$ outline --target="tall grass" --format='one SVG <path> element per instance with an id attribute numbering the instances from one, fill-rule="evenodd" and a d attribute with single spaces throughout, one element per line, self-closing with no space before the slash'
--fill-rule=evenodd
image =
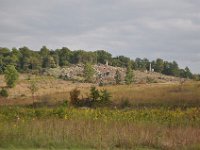
<path id="1" fill-rule="evenodd" d="M 7 148 L 14 147 L 19 149 L 26 148 L 64 148 L 95 149 L 134 149 L 143 147 L 157 149 L 177 149 L 200 148 L 200 110 L 197 108 L 192 108 L 185 110 L 178 109 L 172 110 L 162 108 L 158 109 L 125 110 L 95 109 L 87 109 L 63 108 L 63 107 L 51 109 L 49 108 L 31 109 L 19 107 L 0 108 L 0 148 Z"/>
<path id="2" fill-rule="evenodd" d="M 35 119 L 37 120 L 26 121 L 8 122 L 0 123 L 0 136 L 1 140 L 0 147 L 3 148 L 8 148 L 12 147 L 19 148 L 56 148 L 66 148 L 93 149 L 134 149 L 138 148 L 167 149 L 188 149 L 193 147 L 195 149 L 200 148 L 200 129 L 197 127 L 169 127 L 154 123 L 150 123 L 146 124 L 142 123 L 135 123 L 127 121 L 108 121 L 108 122 L 101 120 L 74 120 L 52 119 L 47 119 L 41 120 Z"/>
<path id="3" fill-rule="evenodd" d="M 135 107 L 141 107 L 139 106 L 148 107 L 180 107 L 184 108 L 191 107 L 195 107 L 200 106 L 200 90 L 199 83 L 187 83 L 183 85 L 182 86 L 181 91 L 180 89 L 180 85 L 178 84 L 166 84 L 140 85 L 136 85 L 128 86 L 124 85 L 116 86 L 110 86 L 105 88 L 110 92 L 111 92 L 112 97 L 112 101 L 119 104 L 121 102 L 125 100 L 127 100 Z"/>

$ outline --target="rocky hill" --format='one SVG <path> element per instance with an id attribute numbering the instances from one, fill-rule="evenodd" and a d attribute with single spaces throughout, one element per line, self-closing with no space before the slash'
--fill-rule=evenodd
<path id="1" fill-rule="evenodd" d="M 46 70 L 44 74 L 47 75 L 53 76 L 58 78 L 62 78 L 66 80 L 73 80 L 83 82 L 84 80 L 84 72 L 83 74 L 84 69 L 84 65 L 83 64 L 80 64 L 76 65 L 72 65 L 68 67 L 58 68 L 51 68 Z M 114 79 L 116 71 L 119 70 L 119 71 L 121 75 L 122 81 L 124 80 L 126 72 L 126 68 L 116 67 L 111 66 L 107 65 L 99 64 L 97 65 L 93 65 L 93 67 L 95 70 L 95 76 L 94 76 L 96 83 L 99 83 L 101 81 L 106 84 L 111 83 L 115 83 L 115 79 Z M 158 83 L 175 82 L 179 82 L 180 80 L 180 78 L 175 77 L 171 76 L 167 76 L 159 73 L 146 71 L 142 71 L 134 70 L 134 79 L 136 83 Z"/>

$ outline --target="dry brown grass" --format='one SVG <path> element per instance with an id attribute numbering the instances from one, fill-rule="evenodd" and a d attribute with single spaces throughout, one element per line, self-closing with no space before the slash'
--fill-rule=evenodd
<path id="1" fill-rule="evenodd" d="M 181 86 L 178 82 L 170 83 L 171 83 L 138 84 L 134 84 L 129 86 L 125 85 L 111 86 L 99 87 L 100 90 L 107 89 L 111 93 L 112 97 L 112 101 L 115 103 L 119 103 L 125 100 L 127 100 L 134 105 L 141 105 L 145 104 L 154 105 L 161 105 L 164 103 L 176 105 L 180 104 L 185 105 L 191 104 L 191 107 L 195 105 L 200 106 L 200 83 L 196 82 L 186 82 Z M 93 84 L 83 83 L 75 83 L 58 79 L 52 77 L 44 76 L 36 77 L 37 81 L 39 90 L 36 94 L 36 100 L 41 101 L 46 101 L 54 103 L 66 100 L 69 100 L 69 93 L 72 89 L 77 88 L 81 91 L 81 97 L 88 97 L 89 95 L 90 88 Z M 27 75 L 21 75 L 18 83 L 16 87 L 12 89 L 9 89 L 9 98 L 6 100 L 0 100 L 0 105 L 10 105 L 15 104 L 19 105 L 26 104 L 32 104 L 31 93 L 29 89 L 28 90 L 29 83 Z M 0 86 L 5 86 L 4 82 Z M 1 80 L 4 77 L 0 76 Z"/>
<path id="2" fill-rule="evenodd" d="M 35 94 L 38 101 L 46 99 L 53 102 L 67 100 L 65 99 L 69 99 L 69 92 L 73 89 L 77 87 L 81 90 L 83 91 L 91 86 L 91 84 L 87 83 L 74 83 L 70 81 L 65 81 L 61 79 L 57 79 L 53 77 L 47 76 L 32 76 L 37 82 L 38 91 Z M 19 105 L 30 104 L 32 103 L 31 94 L 31 93 L 28 87 L 29 85 L 28 75 L 26 74 L 21 74 L 19 80 L 17 84 L 14 88 L 10 89 L 8 89 L 9 95 L 8 99 L 2 98 L 0 96 L 0 105 Z M 1 80 L 0 88 L 6 86 L 6 85 L 1 74 L 0 77 L 0 82 Z"/>
<path id="3" fill-rule="evenodd" d="M 0 142 L 1 147 L 6 146 L 10 146 L 9 143 L 14 145 L 16 147 L 26 147 L 26 145 L 35 147 L 47 147 L 51 146 L 57 148 L 64 148 L 78 147 L 82 148 L 105 149 L 134 149 L 139 147 L 143 147 L 157 149 L 166 149 L 170 150 L 177 149 L 186 149 L 194 147 L 199 148 L 200 138 L 200 129 L 192 127 L 169 127 L 153 124 L 137 124 L 129 122 L 109 122 L 99 121 L 77 120 L 67 120 L 50 119 L 46 120 L 34 120 L 26 123 L 22 122 L 4 124 L 4 131 L 0 131 L 1 144 Z"/>
<path id="4" fill-rule="evenodd" d="M 105 88 L 109 91 L 110 91 L 112 96 L 112 100 L 117 103 L 123 100 L 128 100 L 132 103 L 136 104 L 141 103 L 171 103 L 176 104 L 174 103 L 180 104 L 178 103 L 186 104 L 188 103 L 193 104 L 197 104 L 197 106 L 200 102 L 200 90 L 199 83 L 197 82 L 188 82 L 188 83 L 183 84 L 181 89 L 180 90 L 180 85 L 179 83 L 171 84 L 172 83 L 168 84 L 167 83 L 163 84 L 137 84 L 129 86 L 125 85 L 113 86 L 103 87 Z"/>

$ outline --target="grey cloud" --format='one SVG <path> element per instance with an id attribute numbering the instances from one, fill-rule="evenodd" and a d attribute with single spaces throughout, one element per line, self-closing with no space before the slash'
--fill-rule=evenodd
<path id="1" fill-rule="evenodd" d="M 41 0 L 20 0 L 16 1 L 6 0 L 0 0 L 0 46 L 11 47 L 19 47 L 25 45 L 33 49 L 39 49 L 42 45 L 46 45 L 51 48 L 56 48 L 66 46 L 72 49 L 89 49 L 87 50 L 103 49 L 107 50 L 114 55 L 125 55 L 132 58 L 141 57 L 146 57 L 150 59 L 154 59 L 158 57 L 169 60 L 177 60 L 181 67 L 189 66 L 193 72 L 200 72 L 199 68 L 200 62 L 200 9 L 199 11 L 200 1 L 196 0 L 178 0 L 174 1 L 164 0 L 103 0 Z"/>

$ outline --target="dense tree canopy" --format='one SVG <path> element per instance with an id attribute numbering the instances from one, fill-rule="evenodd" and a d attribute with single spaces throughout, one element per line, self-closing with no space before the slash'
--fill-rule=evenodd
<path id="1" fill-rule="evenodd" d="M 5 69 L 5 76 L 4 74 L 5 78 L 5 79 L 7 86 L 11 88 L 15 86 L 16 82 L 17 81 L 19 76 L 17 71 L 13 65 L 7 65 Z"/>
<path id="2" fill-rule="evenodd" d="M 28 47 L 14 48 L 11 50 L 7 48 L 0 48 L 0 73 L 3 73 L 7 65 L 14 65 L 17 70 L 21 72 L 25 72 L 31 70 L 40 70 L 44 68 L 50 68 L 67 66 L 71 64 L 76 64 L 80 63 L 84 64 L 88 63 L 93 64 L 101 63 L 104 64 L 108 61 L 110 65 L 114 66 L 123 67 L 128 67 L 129 64 L 133 70 L 139 70 L 143 70 L 141 71 L 149 70 L 150 64 L 151 63 L 153 69 L 157 72 L 169 75 L 186 78 L 192 78 L 194 77 L 189 68 L 187 67 L 184 69 L 180 69 L 176 61 L 171 62 L 165 61 L 159 58 L 150 62 L 147 58 L 142 59 L 137 57 L 135 60 L 131 60 L 129 57 L 123 56 L 112 57 L 112 54 L 103 50 L 98 50 L 93 52 L 89 51 L 80 50 L 72 51 L 66 47 L 60 48 L 62 49 L 51 50 L 44 46 L 38 51 L 30 50 Z M 195 75 L 195 78 L 199 76 Z"/>

